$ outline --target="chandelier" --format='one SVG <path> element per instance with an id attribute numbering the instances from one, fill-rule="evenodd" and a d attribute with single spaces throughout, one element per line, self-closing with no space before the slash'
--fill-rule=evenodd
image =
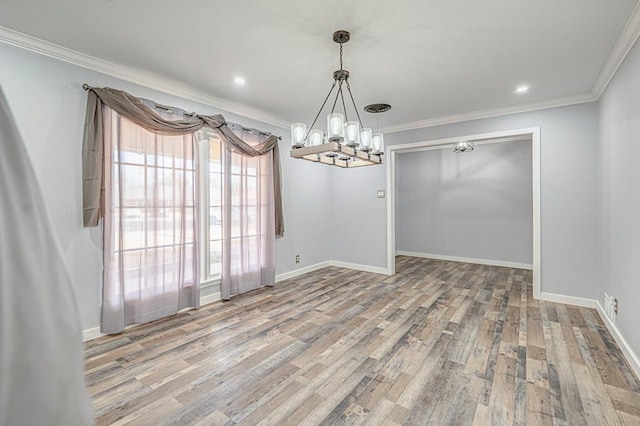
<path id="1" fill-rule="evenodd" d="M 343 68 L 343 44 L 350 40 L 350 32 L 340 29 L 333 34 L 333 41 L 340 45 L 340 69 L 333 73 L 334 81 L 318 112 L 309 128 L 303 123 L 295 123 L 291 125 L 291 134 L 292 144 L 291 157 L 346 168 L 382 164 L 382 156 L 384 152 L 384 139 L 383 134 L 364 127 L 354 100 L 349 82 L 349 71 Z M 314 128 L 320 116 L 337 85 L 337 90 L 330 113 L 327 115 L 326 131 Z M 391 106 L 387 104 L 373 104 L 363 108 L 369 113 L 381 113 L 389 110 Z M 349 120 L 345 100 L 344 85 L 353 106 L 357 120 Z M 340 98 L 343 112 L 334 112 Z"/>

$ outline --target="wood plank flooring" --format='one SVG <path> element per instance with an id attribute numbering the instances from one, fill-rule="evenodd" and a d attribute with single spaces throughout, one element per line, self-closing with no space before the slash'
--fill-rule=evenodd
<path id="1" fill-rule="evenodd" d="M 379 424 L 434 425 L 640 425 L 640 385 L 595 310 L 533 300 L 531 271 L 406 257 L 397 257 L 397 275 L 387 276 L 330 267 L 280 283 L 274 288 L 266 288 L 112 336 L 86 343 L 86 378 L 95 407 L 98 424 L 179 425 Z"/>

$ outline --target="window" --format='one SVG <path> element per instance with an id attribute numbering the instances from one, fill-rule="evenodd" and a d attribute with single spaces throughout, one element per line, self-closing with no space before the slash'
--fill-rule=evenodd
<path id="1" fill-rule="evenodd" d="M 203 281 L 211 281 L 220 279 L 222 270 L 222 251 L 223 237 L 227 237 L 232 241 L 243 241 L 248 251 L 241 255 L 232 250 L 232 256 L 238 259 L 242 256 L 248 264 L 257 264 L 259 257 L 260 226 L 259 209 L 260 200 L 265 204 L 267 197 L 260 194 L 266 188 L 260 188 L 259 179 L 264 178 L 260 173 L 259 161 L 266 161 L 257 157 L 251 158 L 233 152 L 225 147 L 217 136 L 208 129 L 203 129 L 197 139 L 200 141 L 201 169 L 201 186 L 203 190 L 201 196 L 203 224 L 203 264 L 202 273 Z M 230 219 L 230 227 L 226 229 L 229 235 L 224 235 L 223 218 L 227 214 Z M 225 203 L 224 194 L 225 185 L 229 185 L 230 202 Z"/>
<path id="2" fill-rule="evenodd" d="M 178 280 L 171 277 L 179 272 L 172 270 L 177 266 L 170 260 L 184 250 L 188 260 L 185 264 L 189 270 L 193 270 L 194 262 L 190 260 L 198 253 L 195 244 L 195 193 L 194 189 L 195 161 L 189 136 L 158 136 L 143 130 L 127 119 L 118 119 L 115 124 L 118 134 L 131 136 L 118 138 L 119 155 L 114 155 L 113 192 L 115 223 L 122 217 L 122 228 L 114 227 L 114 237 L 116 241 L 122 238 L 123 244 L 115 250 L 116 259 L 124 262 L 122 266 L 125 292 L 150 289 Z M 145 268 L 140 265 L 157 265 L 153 268 Z M 133 285 L 126 285 L 129 280 Z"/>

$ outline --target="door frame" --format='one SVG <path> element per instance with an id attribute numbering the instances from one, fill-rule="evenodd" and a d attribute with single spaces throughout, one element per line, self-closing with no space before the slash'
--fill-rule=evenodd
<path id="1" fill-rule="evenodd" d="M 397 154 L 404 152 L 419 151 L 449 145 L 463 141 L 473 141 L 477 144 L 499 142 L 509 142 L 526 138 L 531 138 L 532 146 L 532 180 L 533 214 L 533 295 L 536 299 L 540 299 L 541 289 L 541 242 L 540 223 L 541 219 L 540 200 L 540 127 L 534 127 L 462 136 L 400 144 L 387 147 L 387 272 L 390 276 L 395 274 L 396 243 L 395 238 L 396 179 L 395 178 Z"/>

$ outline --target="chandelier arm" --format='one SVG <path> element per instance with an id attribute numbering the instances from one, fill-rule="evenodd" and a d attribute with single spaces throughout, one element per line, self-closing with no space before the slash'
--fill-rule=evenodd
<path id="1" fill-rule="evenodd" d="M 345 122 L 349 122 L 348 117 L 346 106 L 344 99 L 344 94 L 342 90 L 342 85 L 339 92 L 340 94 L 343 107 L 343 109 L 345 116 Z M 348 86 L 348 81 L 347 84 Z"/>
<path id="2" fill-rule="evenodd" d="M 353 105 L 357 115 L 360 126 L 362 128 L 364 127 L 355 102 L 348 80 L 347 79 L 346 83 L 349 94 Z"/>
<path id="3" fill-rule="evenodd" d="M 335 106 L 336 106 L 339 95 L 342 89 L 342 80 L 340 80 L 339 84 L 339 88 L 336 94 L 333 105 L 331 110 L 331 114 L 333 114 L 335 110 Z M 334 84 L 335 86 L 335 81 Z"/>
<path id="4" fill-rule="evenodd" d="M 335 80 L 331 87 L 320 108 L 309 129 L 308 129 L 304 139 L 306 141 L 309 134 L 315 124 L 326 104 L 336 84 Z"/>

